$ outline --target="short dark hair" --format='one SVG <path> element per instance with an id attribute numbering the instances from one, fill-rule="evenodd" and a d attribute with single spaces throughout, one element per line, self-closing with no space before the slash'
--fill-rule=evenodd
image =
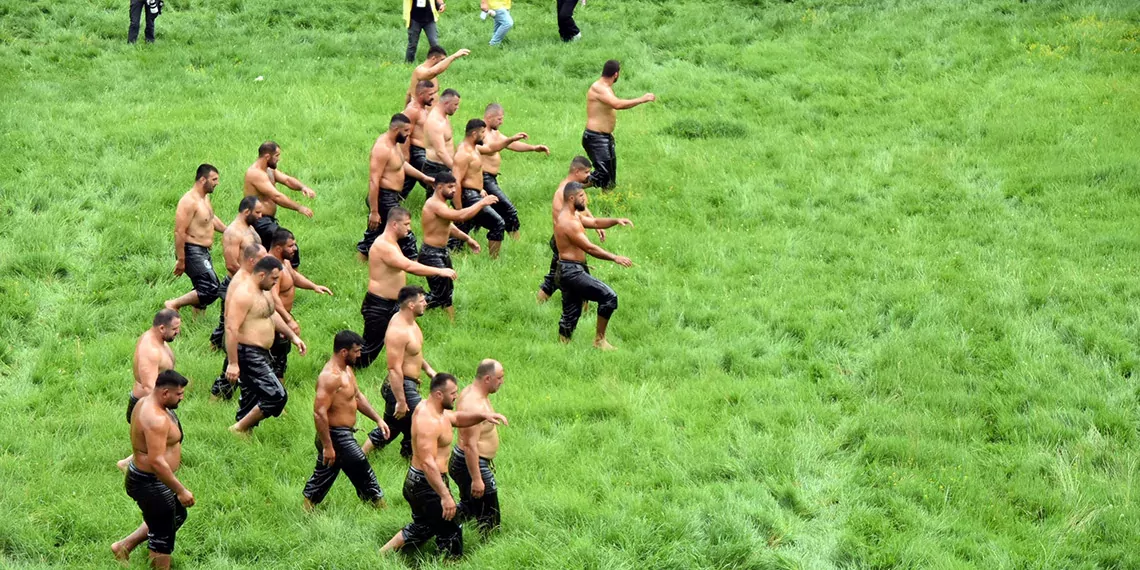
<path id="1" fill-rule="evenodd" d="M 590 160 L 586 157 L 578 155 L 574 157 L 571 162 L 570 170 L 588 170 L 592 168 L 592 164 Z"/>
<path id="2" fill-rule="evenodd" d="M 196 172 L 195 180 L 199 180 L 208 177 L 212 173 L 217 173 L 218 171 L 216 167 L 207 163 L 203 163 L 198 166 Z"/>
<path id="3" fill-rule="evenodd" d="M 568 203 L 570 199 L 571 199 L 584 190 L 583 185 L 577 182 L 570 182 L 563 188 L 563 199 Z"/>
<path id="4" fill-rule="evenodd" d="M 259 157 L 273 154 L 279 149 L 279 145 L 273 141 L 265 141 L 259 146 L 258 151 L 258 155 Z"/>
<path id="5" fill-rule="evenodd" d="M 440 99 L 460 98 L 459 92 L 451 88 L 444 90 L 440 95 Z"/>
<path id="6" fill-rule="evenodd" d="M 420 92 L 432 88 L 436 87 L 435 83 L 429 80 L 420 80 L 416 85 L 415 91 Z"/>
<path id="7" fill-rule="evenodd" d="M 488 104 L 484 112 L 484 116 L 493 112 L 499 112 L 503 111 L 503 107 L 498 102 L 493 102 Z"/>
<path id="8" fill-rule="evenodd" d="M 280 227 L 272 234 L 271 247 L 275 247 L 281 245 L 285 245 L 289 239 L 294 239 L 293 233 L 289 230 Z"/>
<path id="9" fill-rule="evenodd" d="M 405 114 L 401 113 L 397 113 L 391 117 L 389 128 L 393 128 L 403 124 L 410 124 L 410 120 Z"/>
<path id="10" fill-rule="evenodd" d="M 267 255 L 255 264 L 253 271 L 255 273 L 270 273 L 274 270 L 283 270 L 283 264 L 277 258 Z"/>
<path id="11" fill-rule="evenodd" d="M 241 252 L 243 259 L 254 259 L 260 252 L 264 250 L 264 246 L 262 244 L 254 242 L 244 246 Z"/>
<path id="12" fill-rule="evenodd" d="M 188 384 L 188 379 L 181 374 L 171 369 L 159 373 L 154 384 L 154 389 L 186 387 Z"/>
<path id="13" fill-rule="evenodd" d="M 468 121 L 466 125 L 465 131 L 465 135 L 469 136 L 479 128 L 486 128 L 486 123 L 481 119 L 477 118 L 473 118 Z"/>
<path id="14" fill-rule="evenodd" d="M 438 55 L 446 57 L 448 55 L 446 50 L 440 45 L 430 46 L 426 58 L 430 59 L 432 57 Z"/>
<path id="15" fill-rule="evenodd" d="M 355 346 L 364 346 L 364 341 L 360 334 L 350 330 L 342 330 L 335 335 L 333 345 L 334 353 L 346 349 L 350 350 Z"/>
<path id="16" fill-rule="evenodd" d="M 390 224 L 394 221 L 401 221 L 410 218 L 410 211 L 400 206 L 394 206 L 387 213 L 388 222 L 386 223 Z"/>
<path id="17" fill-rule="evenodd" d="M 458 382 L 455 376 L 449 373 L 443 372 L 438 372 L 432 379 L 430 385 L 430 392 L 440 391 L 446 388 L 447 384 L 450 382 L 458 385 Z"/>
<path id="18" fill-rule="evenodd" d="M 603 67 L 602 74 L 603 77 L 612 77 L 617 74 L 620 70 L 620 62 L 616 60 L 609 60 L 605 62 Z"/>
<path id="19" fill-rule="evenodd" d="M 435 181 L 435 185 L 448 184 L 452 184 L 457 182 L 454 176 L 449 172 L 441 172 L 434 176 Z"/>
<path id="20" fill-rule="evenodd" d="M 398 293 L 397 300 L 398 306 L 403 307 L 407 301 L 416 299 L 421 296 L 425 296 L 426 294 L 423 288 L 419 286 L 405 286 L 400 289 Z"/>
<path id="21" fill-rule="evenodd" d="M 166 326 L 170 326 L 174 320 L 180 318 L 180 313 L 176 310 L 164 308 L 156 313 L 152 321 L 152 327 Z"/>
<path id="22" fill-rule="evenodd" d="M 238 213 L 248 210 L 254 209 L 259 201 L 259 198 L 255 195 L 249 195 L 251 196 L 245 196 L 239 203 Z"/>

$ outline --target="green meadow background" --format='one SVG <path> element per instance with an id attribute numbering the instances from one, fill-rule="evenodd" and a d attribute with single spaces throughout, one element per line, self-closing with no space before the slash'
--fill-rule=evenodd
<path id="1" fill-rule="evenodd" d="M 1139 351 L 1140 7 L 1127 1 L 592 1 L 577 11 L 583 41 L 563 45 L 557 37 L 553 2 L 517 1 L 508 45 L 489 49 L 490 21 L 479 21 L 476 3 L 453 0 L 440 21 L 442 45 L 473 50 L 440 79 L 463 95 L 456 128 L 494 101 L 505 105 L 507 135 L 522 129 L 553 155 L 506 155 L 500 182 L 522 211 L 522 239 L 504 244 L 502 259 L 458 255 L 457 324 L 435 311 L 421 319 L 429 362 L 468 381 L 481 357 L 504 362 L 507 382 L 493 403 L 510 418 L 498 463 L 505 527 L 488 541 L 469 528 L 464 568 L 1139 568 L 1140 560 Z M 208 348 L 219 305 L 196 320 L 185 310 L 176 367 L 194 381 L 179 412 L 187 431 L 181 477 L 198 498 L 179 536 L 174 561 L 181 568 L 443 568 L 433 546 L 416 555 L 380 559 L 376 550 L 411 518 L 400 492 L 406 465 L 392 449 L 371 458 L 390 505 L 379 513 L 363 506 L 343 479 L 315 515 L 302 512 L 300 492 L 315 463 L 311 406 L 315 378 L 339 329 L 358 329 L 367 273 L 352 249 L 364 228 L 368 149 L 402 103 L 411 68 L 403 63 L 405 36 L 398 2 L 170 0 L 158 22 L 158 44 L 128 46 L 126 0 L 0 2 L 0 567 L 112 567 L 108 546 L 140 523 L 114 462 L 130 452 L 124 412 L 134 342 L 164 300 L 189 290 L 188 278 L 173 278 L 173 209 L 202 161 L 221 169 L 214 207 L 228 223 L 241 196 L 241 176 L 266 138 L 282 145 L 281 168 L 317 190 L 312 221 L 288 211 L 279 216 L 301 243 L 304 273 L 336 292 L 331 298 L 300 291 L 295 312 L 312 353 L 290 359 L 287 414 L 266 422 L 248 442 L 227 433 L 236 405 L 206 401 L 222 357 Z M 604 246 L 636 261 L 630 270 L 600 260 L 591 266 L 621 297 L 609 331 L 618 351 L 604 354 L 591 349 L 592 310 L 569 347 L 556 343 L 559 299 L 539 307 L 533 297 L 549 260 L 549 198 L 580 146 L 586 88 L 610 57 L 624 62 L 618 96 L 655 92 L 659 101 L 619 114 L 619 187 L 590 197 L 595 213 L 632 218 L 637 227 L 612 229 Z M 379 402 L 380 369 L 358 377 L 373 402 Z M 408 203 L 418 217 L 424 194 L 418 189 Z"/>

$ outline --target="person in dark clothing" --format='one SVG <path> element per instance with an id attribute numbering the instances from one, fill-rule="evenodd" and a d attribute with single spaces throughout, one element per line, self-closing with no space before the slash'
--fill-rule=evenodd
<path id="1" fill-rule="evenodd" d="M 141 18 L 145 13 L 145 39 L 146 43 L 154 43 L 155 39 L 155 20 L 161 12 L 162 6 L 162 0 L 131 0 L 130 5 L 130 23 L 128 33 L 128 44 L 136 44 L 139 31 Z"/>
<path id="2" fill-rule="evenodd" d="M 581 32 L 573 18 L 573 13 L 579 1 L 580 0 L 557 0 L 556 7 L 556 14 L 558 22 L 559 32 L 562 41 L 567 42 L 576 41 L 581 38 Z M 585 6 L 585 0 L 581 0 L 582 5 Z"/>

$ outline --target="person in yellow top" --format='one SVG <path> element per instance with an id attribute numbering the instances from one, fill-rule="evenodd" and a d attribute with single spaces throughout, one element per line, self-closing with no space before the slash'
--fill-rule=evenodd
<path id="1" fill-rule="evenodd" d="M 446 5 L 443 0 L 404 0 L 403 14 L 408 33 L 408 43 L 406 53 L 406 62 L 414 63 L 421 30 L 426 33 L 431 48 L 439 46 L 436 24 L 440 13 L 445 11 Z"/>
<path id="2" fill-rule="evenodd" d="M 480 0 L 480 6 L 482 11 L 493 17 L 494 23 L 493 34 L 489 44 L 491 46 L 497 46 L 501 44 L 507 33 L 515 25 L 510 14 L 511 0 Z"/>

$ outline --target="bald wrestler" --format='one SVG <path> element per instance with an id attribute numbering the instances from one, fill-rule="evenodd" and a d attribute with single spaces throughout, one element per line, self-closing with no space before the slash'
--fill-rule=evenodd
<path id="1" fill-rule="evenodd" d="M 475 519 L 480 530 L 485 533 L 500 528 L 500 511 L 497 485 L 493 470 L 499 444 L 497 426 L 493 423 L 485 422 L 472 426 L 459 429 L 459 440 L 452 452 L 449 471 L 459 490 L 461 499 L 458 510 L 461 516 Z M 475 381 L 462 390 L 456 404 L 456 412 L 484 413 L 493 414 L 494 409 L 489 400 L 490 395 L 497 393 L 504 381 L 504 370 L 500 363 L 491 359 L 485 359 L 478 365 Z"/>
<path id="2" fill-rule="evenodd" d="M 463 555 L 462 529 L 455 521 L 456 505 L 450 490 L 447 472 L 449 451 L 454 438 L 453 427 L 471 427 L 483 422 L 506 425 L 507 419 L 498 413 L 452 411 L 458 391 L 456 377 L 446 373 L 440 373 L 432 378 L 429 399 L 418 407 L 412 418 L 412 433 L 415 444 L 412 460 L 405 480 L 403 495 L 412 510 L 412 522 L 401 530 L 380 549 L 382 554 L 408 546 L 416 548 L 434 537 L 438 548 L 454 560 Z"/>
<path id="3" fill-rule="evenodd" d="M 541 152 L 549 156 L 549 148 L 545 145 L 534 145 L 525 143 L 520 140 L 513 140 L 499 132 L 504 119 L 503 107 L 497 103 L 491 103 L 485 109 L 483 120 L 486 124 L 486 130 L 483 137 L 484 143 L 477 148 L 482 155 L 483 189 L 486 193 L 497 197 L 499 202 L 491 207 L 504 219 L 506 233 L 517 240 L 520 224 L 517 209 L 498 184 L 501 162 L 501 151 L 507 149 L 517 152 Z"/>

